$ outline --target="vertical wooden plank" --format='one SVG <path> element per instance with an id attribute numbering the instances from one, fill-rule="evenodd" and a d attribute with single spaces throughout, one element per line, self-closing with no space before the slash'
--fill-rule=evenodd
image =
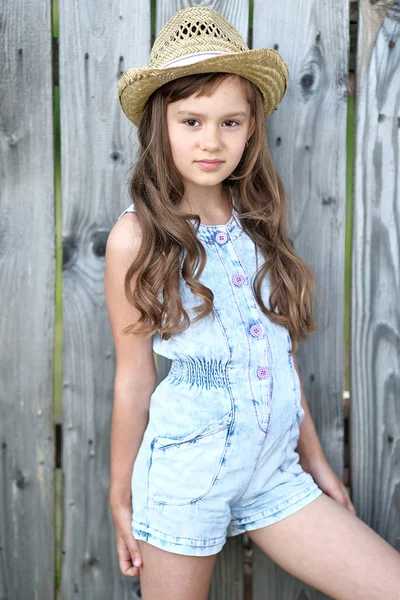
<path id="1" fill-rule="evenodd" d="M 352 454 L 352 487 L 355 505 L 360 517 L 400 551 L 400 463 L 399 459 L 400 437 L 400 288 L 400 112 L 400 2 L 380 2 L 376 4 L 361 0 L 359 7 L 356 106 L 356 151 L 355 168 L 352 269 L 353 275 L 352 298 L 352 404 L 351 408 Z"/>
<path id="2" fill-rule="evenodd" d="M 210 591 L 210 600 L 244 600 L 244 574 L 243 535 L 227 539 L 225 546 L 218 556 Z M 248 39 L 248 26 L 249 4 L 248 0 L 216 0 L 211 3 L 207 1 L 195 1 L 183 2 L 179 0 L 158 0 L 156 16 L 156 35 L 161 28 L 173 15 L 178 10 L 191 6 L 208 6 L 218 11 L 233 24 L 247 43 Z M 158 382 L 164 378 L 170 369 L 171 361 L 163 357 L 158 357 Z"/>
<path id="3" fill-rule="evenodd" d="M 343 418 L 342 397 L 343 363 L 344 275 L 346 175 L 346 130 L 349 29 L 348 22 L 348 1 L 342 0 L 317 2 L 281 0 L 271 3 L 254 0 L 253 47 L 271 47 L 277 49 L 287 62 L 291 76 L 288 91 L 277 112 L 268 119 L 268 139 L 274 161 L 282 177 L 287 194 L 291 237 L 295 248 L 312 268 L 317 280 L 315 299 L 316 314 L 322 329 L 300 345 L 298 357 L 307 398 L 326 456 L 339 477 L 343 477 Z M 275 565 L 256 547 L 254 551 L 253 600 L 297 598 L 301 589 L 307 587 Z M 313 597 L 323 597 L 316 592 Z"/>
<path id="4" fill-rule="evenodd" d="M 1 101 L 0 140 L 0 325 L 0 431 L 1 447 L 0 478 L 2 490 L 0 496 L 0 598 L 50 600 L 54 594 L 54 513 L 53 490 L 54 453 L 53 404 L 53 354 L 55 294 L 54 191 L 52 46 L 51 3 L 46 2 L 39 4 L 28 0 L 3 1 L 1 9 L 0 76 Z"/>
<path id="5" fill-rule="evenodd" d="M 130 202 L 124 179 L 131 163 L 135 136 L 132 126 L 120 109 L 116 86 L 121 73 L 131 66 L 146 64 L 150 46 L 150 3 L 125 0 L 117 4 L 104 1 L 82 0 L 60 0 L 59 75 L 60 91 L 62 195 L 62 223 L 64 256 L 63 277 L 64 360 L 63 365 L 63 417 L 64 520 L 63 556 L 61 594 L 63 598 L 118 600 L 132 597 L 133 580 L 122 575 L 119 569 L 109 499 L 109 450 L 115 368 L 114 348 L 105 304 L 103 283 L 105 246 L 109 232 L 119 214 Z"/>

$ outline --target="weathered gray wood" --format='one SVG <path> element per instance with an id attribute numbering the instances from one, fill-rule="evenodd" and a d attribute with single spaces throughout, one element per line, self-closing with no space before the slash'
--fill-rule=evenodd
<path id="1" fill-rule="evenodd" d="M 54 454 L 53 405 L 53 364 L 55 269 L 54 210 L 54 185 L 51 9 L 50 3 L 39 4 L 21 0 L 6 0 L 1 9 L 0 64 L 1 115 L 0 122 L 0 415 L 1 460 L 0 465 L 0 598 L 16 600 L 54 598 L 54 509 L 53 488 Z"/>
<path id="2" fill-rule="evenodd" d="M 210 598 L 221 600 L 242 600 L 244 596 L 243 563 L 242 536 L 236 536 L 232 539 L 227 541 L 217 560 L 210 591 Z M 156 21 L 156 35 L 161 28 L 173 15 L 176 11 L 189 6 L 208 6 L 218 11 L 236 27 L 244 39 L 248 42 L 248 19 L 249 5 L 248 0 L 216 0 L 211 3 L 207 1 L 183 2 L 179 0 L 159 0 L 157 4 Z M 157 362 L 158 383 L 164 378 L 170 369 L 171 361 L 163 357 L 158 357 Z M 231 573 L 236 573 L 234 578 Z"/>
<path id="3" fill-rule="evenodd" d="M 360 4 L 357 73 L 357 91 L 352 273 L 352 408 L 351 415 L 352 447 L 352 487 L 354 500 L 359 516 L 400 551 L 400 274 L 400 143 L 399 130 L 400 80 L 400 1 L 375 4 L 362 0 Z"/>
<path id="4" fill-rule="evenodd" d="M 320 600 L 329 597 L 308 586 L 282 569 L 270 559 L 266 559 L 265 555 L 257 548 L 253 553 L 253 599 L 272 600 Z"/>
<path id="5" fill-rule="evenodd" d="M 114 348 L 105 304 L 103 282 L 105 246 L 108 234 L 117 217 L 130 202 L 125 184 L 125 177 L 133 157 L 132 152 L 135 137 L 132 125 L 122 112 L 118 102 L 116 85 L 121 73 L 130 67 L 146 63 L 150 45 L 150 3 L 125 0 L 120 3 L 60 0 L 59 70 L 61 117 L 62 203 L 62 222 L 64 257 L 63 280 L 64 357 L 63 368 L 63 399 L 64 433 L 63 461 L 64 481 L 63 559 L 61 593 L 63 598 L 118 600 L 131 598 L 133 580 L 122 575 L 119 568 L 109 501 L 109 446 L 115 370 Z"/>
<path id="6" fill-rule="evenodd" d="M 322 329 L 300 345 L 298 357 L 307 399 L 327 458 L 338 475 L 343 477 L 343 419 L 342 396 L 344 265 L 346 178 L 346 137 L 349 7 L 346 0 L 316 3 L 300 0 L 294 3 L 289 0 L 267 3 L 262 0 L 254 0 L 253 47 L 272 47 L 280 52 L 288 64 L 291 78 L 286 96 L 277 110 L 268 120 L 268 139 L 274 161 L 282 177 L 287 193 L 291 237 L 295 248 L 313 269 L 317 283 L 315 298 L 316 314 Z M 279 569 L 255 547 L 253 600 L 297 598 L 302 584 Z M 319 593 L 308 590 L 315 597 L 323 597 Z"/>
<path id="7" fill-rule="evenodd" d="M 220 600 L 224 599 L 231 600 L 246 600 L 245 595 L 244 568 L 244 562 L 242 536 L 229 537 L 221 552 L 218 554 L 213 574 L 209 596 L 209 600 Z"/>

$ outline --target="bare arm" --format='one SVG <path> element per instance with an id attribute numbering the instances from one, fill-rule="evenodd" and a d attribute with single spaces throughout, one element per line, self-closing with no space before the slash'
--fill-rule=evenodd
<path id="1" fill-rule="evenodd" d="M 304 471 L 311 474 L 314 480 L 321 490 L 336 500 L 355 515 L 356 513 L 355 508 L 350 498 L 349 491 L 341 480 L 329 464 L 322 447 L 307 403 L 300 375 L 299 367 L 295 356 L 293 356 L 294 364 L 300 379 L 301 391 L 301 403 L 305 413 L 304 418 L 300 426 L 300 433 L 297 447 L 297 451 L 300 457 L 299 461 Z"/>
<path id="2" fill-rule="evenodd" d="M 124 280 L 127 269 L 133 261 L 140 245 L 141 233 L 136 213 L 128 213 L 117 222 L 110 233 L 107 243 L 104 288 L 109 318 L 113 335 L 116 354 L 116 372 L 114 386 L 114 399 L 111 434 L 111 465 L 110 502 L 111 506 L 128 506 L 131 502 L 131 476 L 134 463 L 148 420 L 150 397 L 155 388 L 157 376 L 152 347 L 152 340 L 144 335 L 136 334 L 122 335 L 123 328 L 137 320 L 139 314 L 125 298 Z"/>
<path id="3" fill-rule="evenodd" d="M 305 471 L 309 472 L 312 470 L 311 465 L 325 458 L 323 450 L 310 412 L 301 379 L 300 372 L 296 357 L 294 355 L 293 358 L 294 364 L 299 377 L 301 389 L 301 404 L 305 412 L 304 418 L 300 426 L 300 433 L 297 450 L 300 456 L 300 463 Z"/>

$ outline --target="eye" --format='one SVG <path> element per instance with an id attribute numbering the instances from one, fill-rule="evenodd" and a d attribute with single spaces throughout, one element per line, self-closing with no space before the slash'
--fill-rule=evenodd
<path id="1" fill-rule="evenodd" d="M 189 126 L 189 127 L 193 127 L 194 125 L 192 124 L 196 123 L 200 123 L 195 119 L 188 119 L 183 122 L 183 123 Z"/>
<path id="2" fill-rule="evenodd" d="M 224 124 L 229 123 L 228 128 L 232 128 L 239 124 L 238 122 L 231 120 L 227 120 L 223 122 L 226 123 Z"/>

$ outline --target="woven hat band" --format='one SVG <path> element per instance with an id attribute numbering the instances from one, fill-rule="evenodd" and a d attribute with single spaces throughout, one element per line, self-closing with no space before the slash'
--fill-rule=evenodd
<path id="1" fill-rule="evenodd" d="M 215 51 L 203 51 L 205 52 L 194 53 L 179 57 L 170 61 L 162 66 L 163 69 L 171 67 L 175 67 L 193 64 L 202 60 L 215 57 L 226 54 L 230 54 L 229 52 Z"/>

